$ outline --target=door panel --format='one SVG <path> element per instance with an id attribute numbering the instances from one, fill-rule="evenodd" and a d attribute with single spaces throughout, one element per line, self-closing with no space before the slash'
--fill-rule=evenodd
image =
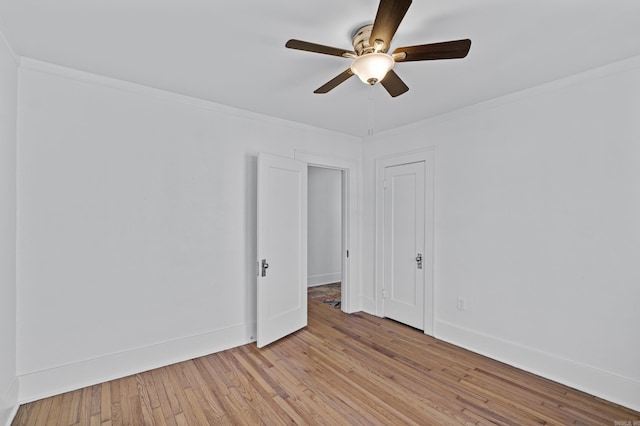
<path id="1" fill-rule="evenodd" d="M 257 346 L 262 347 L 307 325 L 307 164 L 291 159 L 261 153 L 258 158 L 258 247 L 257 312 Z M 269 267 L 262 267 L 265 262 Z"/>
<path id="2" fill-rule="evenodd" d="M 424 257 L 425 239 L 425 162 L 412 163 L 386 167 L 384 171 L 385 186 L 384 197 L 384 316 L 388 317 L 419 329 L 424 329 L 425 272 L 422 263 L 417 261 L 417 256 Z"/>

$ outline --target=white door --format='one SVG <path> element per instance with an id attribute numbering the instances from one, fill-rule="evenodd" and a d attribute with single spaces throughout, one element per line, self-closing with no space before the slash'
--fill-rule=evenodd
<path id="1" fill-rule="evenodd" d="M 424 331 L 425 284 L 425 162 L 411 163 L 385 167 L 384 172 L 384 274 L 383 307 L 385 316 Z"/>
<path id="2" fill-rule="evenodd" d="M 307 164 L 296 160 L 260 153 L 258 159 L 257 241 L 258 245 L 257 316 L 257 346 L 262 347 L 291 333 L 307 325 Z"/>

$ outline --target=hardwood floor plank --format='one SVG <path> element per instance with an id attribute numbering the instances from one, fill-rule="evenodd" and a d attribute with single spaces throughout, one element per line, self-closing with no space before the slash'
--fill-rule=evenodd
<path id="1" fill-rule="evenodd" d="M 186 389 L 181 382 L 180 373 L 175 364 L 166 367 L 168 374 L 168 379 L 175 394 L 176 401 L 179 405 L 181 412 L 188 424 L 198 424 L 197 417 L 198 413 L 194 412 L 190 407 L 185 390 Z"/>
<path id="2" fill-rule="evenodd" d="M 348 398 L 338 392 L 332 393 L 327 391 L 328 386 L 324 382 L 315 379 L 321 374 L 320 367 L 314 371 L 289 360 L 289 354 L 283 354 L 277 364 L 268 372 L 274 379 L 282 374 L 281 371 L 285 370 L 299 381 L 302 386 L 300 390 L 296 389 L 287 390 L 287 393 L 292 395 L 302 392 L 305 398 L 304 400 L 305 404 L 317 405 L 328 408 L 322 409 L 323 412 L 342 412 L 341 416 L 330 415 L 326 421 L 332 420 L 336 424 L 344 424 L 348 419 L 352 417 L 350 412 L 346 410 L 337 411 L 342 405 L 350 403 L 356 405 L 353 399 L 353 392 Z M 314 409 L 310 414 L 314 418 L 318 409 Z M 285 400 L 290 402 L 295 400 L 289 396 Z M 333 387 L 337 388 L 339 384 L 336 382 Z M 295 340 L 295 335 L 290 338 Z"/>
<path id="3" fill-rule="evenodd" d="M 343 424 L 344 422 L 328 409 L 328 404 L 323 400 L 313 394 L 308 392 L 309 387 L 299 372 L 295 371 L 292 365 L 287 365 L 287 355 L 269 351 L 276 357 L 272 360 L 273 366 L 266 370 L 266 374 L 270 376 L 272 380 L 279 381 L 285 392 L 288 396 L 284 399 L 303 421 L 306 424 L 323 424 L 333 418 L 333 424 Z M 327 420 L 323 420 L 320 414 L 325 411 Z"/>
<path id="4" fill-rule="evenodd" d="M 111 405 L 112 407 L 111 398 L 111 382 L 104 382 L 102 386 L 100 398 L 100 414 L 101 424 L 111 420 Z"/>
<path id="5" fill-rule="evenodd" d="M 98 415 L 92 415 L 90 419 L 90 426 L 99 426 L 101 425 L 101 421 L 100 414 L 96 414 Z"/>
<path id="6" fill-rule="evenodd" d="M 192 414 L 191 418 L 196 422 L 192 424 L 203 425 L 210 425 L 219 424 L 218 419 L 214 416 L 207 416 L 201 404 L 201 398 L 198 398 L 194 391 L 191 387 L 186 387 L 188 388 L 184 388 L 186 401 L 188 402 L 189 406 L 188 412 Z"/>
<path id="7" fill-rule="evenodd" d="M 202 357 L 193 361 L 202 377 L 220 405 L 228 420 L 233 424 L 246 424 L 246 420 L 242 415 L 244 411 L 244 407 L 242 403 L 237 402 L 231 394 L 231 388 L 227 387 L 225 379 L 226 377 L 222 369 L 222 364 L 217 364 L 212 357 Z M 216 366 L 221 368 L 217 370 Z"/>
<path id="8" fill-rule="evenodd" d="M 266 380 L 261 367 L 253 361 L 253 353 L 244 351 L 237 351 L 234 355 L 236 365 L 241 368 L 246 381 L 244 385 L 256 390 L 254 397 L 250 404 L 254 409 L 261 419 L 269 418 L 274 420 L 277 423 L 281 423 L 287 419 L 288 415 L 286 411 L 282 409 L 280 405 L 276 403 L 274 398 L 278 395 L 277 391 L 270 385 L 275 382 Z M 256 402 L 263 401 L 264 403 L 256 409 Z"/>
<path id="9" fill-rule="evenodd" d="M 155 385 L 151 371 L 147 371 L 139 374 L 139 379 L 142 383 L 146 391 L 148 398 L 148 404 L 151 409 L 160 407 L 160 402 L 158 394 L 158 390 Z"/>
<path id="10" fill-rule="evenodd" d="M 613 425 L 615 421 L 640 421 L 640 413 L 545 379 L 430 337 L 419 331 L 395 322 L 362 313 L 348 315 L 316 299 L 309 299 L 309 323 L 307 327 L 262 349 L 252 344 L 22 405 L 12 425 L 109 426 L 132 425 L 280 425 L 291 424 L 336 425 L 386 425 L 390 424 L 425 425 L 521 425 L 528 424 L 565 425 Z"/>
<path id="11" fill-rule="evenodd" d="M 90 400 L 90 416 L 94 417 L 93 416 L 101 413 L 101 400 L 102 384 L 98 384 L 91 387 L 90 396 L 89 394 Z"/>
<path id="12" fill-rule="evenodd" d="M 202 358 L 196 360 L 194 360 L 194 364 L 203 383 L 206 383 L 205 387 L 208 394 L 209 403 L 216 408 L 216 410 L 223 414 L 230 423 L 241 424 L 244 422 L 240 415 L 236 405 L 231 401 L 230 396 L 231 392 L 222 383 L 222 381 L 216 379 L 216 373 L 210 373 L 210 364 L 203 362 Z"/>
<path id="13" fill-rule="evenodd" d="M 183 412 L 178 413 L 180 414 L 175 415 L 175 420 L 178 426 L 189 426 L 189 424 Z"/>
<path id="14" fill-rule="evenodd" d="M 47 418 L 46 424 L 55 426 L 58 422 L 57 420 L 61 417 L 61 413 L 62 403 L 64 398 L 64 394 L 60 394 L 51 398 L 51 406 L 48 414 L 46 420 Z"/>
<path id="15" fill-rule="evenodd" d="M 243 354 L 239 351 L 233 351 L 233 359 L 236 370 L 239 374 L 238 376 L 241 381 L 241 387 L 243 394 L 249 405 L 258 415 L 262 419 L 266 419 L 268 424 L 278 423 L 282 422 L 277 412 L 279 407 L 274 403 L 272 408 L 271 402 L 277 393 L 267 385 L 266 390 L 263 390 L 264 397 L 260 398 L 259 392 L 254 392 L 254 387 L 250 380 L 251 379 L 250 372 L 252 370 L 246 368 L 246 363 L 239 360 Z M 291 381 L 297 384 L 298 392 L 301 392 L 302 400 L 308 400 L 308 395 L 304 394 L 305 389 L 300 389 L 297 381 L 291 375 Z M 260 401 L 265 401 L 270 404 L 261 404 Z M 265 385 L 268 381 L 262 381 Z M 307 407 L 312 407 L 308 403 Z M 311 411 L 315 414 L 315 410 Z"/>
<path id="16" fill-rule="evenodd" d="M 86 407 L 81 407 L 81 403 L 82 389 L 72 392 L 72 396 L 69 407 L 67 420 L 65 424 L 68 425 L 74 425 L 78 423 L 80 419 L 80 412 L 81 408 L 86 411 Z"/>
<path id="17" fill-rule="evenodd" d="M 205 381 L 201 372 L 193 361 L 190 361 L 184 364 L 185 371 L 188 375 L 193 378 L 194 384 L 193 388 L 197 395 L 202 401 L 203 406 L 212 418 L 220 418 L 224 417 L 224 409 L 208 385 L 207 381 Z"/>
<path id="18" fill-rule="evenodd" d="M 117 407 L 119 411 L 121 424 L 126 425 L 129 420 L 133 418 L 132 415 L 132 411 L 130 407 L 130 401 L 128 389 L 129 385 L 130 377 L 126 377 L 118 380 L 119 384 L 117 388 L 119 392 L 117 399 L 118 403 Z"/>
<path id="19" fill-rule="evenodd" d="M 158 424 L 165 424 L 168 426 L 176 426 L 176 420 L 163 383 L 161 375 L 161 369 L 157 369 L 150 372 L 153 383 L 153 386 L 156 390 L 159 405 L 157 409 L 154 409 L 154 415 L 157 411 L 159 416 L 160 414 L 164 420 Z"/>
<path id="20" fill-rule="evenodd" d="M 91 394 L 92 388 L 88 387 L 82 389 L 79 391 L 80 395 L 78 411 L 78 425 L 87 425 L 90 423 L 91 409 Z"/>
<path id="21" fill-rule="evenodd" d="M 137 396 L 139 403 L 141 414 L 143 420 L 143 424 L 153 424 L 153 418 L 151 402 L 151 398 L 149 395 L 149 390 L 144 379 L 143 374 L 138 374 L 135 376 L 137 387 Z M 153 392 L 155 395 L 155 390 Z"/>
<path id="22" fill-rule="evenodd" d="M 122 426 L 122 409 L 120 399 L 120 380 L 113 380 L 115 381 L 108 382 L 110 386 L 111 394 L 111 421 L 113 426 Z"/>
<path id="23" fill-rule="evenodd" d="M 161 407 L 157 407 L 152 409 L 152 416 L 153 420 L 152 424 L 156 426 L 167 426 L 166 418 L 165 417 Z"/>
<path id="24" fill-rule="evenodd" d="M 153 374 L 155 379 L 154 378 L 154 383 L 157 383 L 159 379 L 168 401 L 170 410 L 175 419 L 178 414 L 182 413 L 182 407 L 177 397 L 177 393 L 179 390 L 179 388 L 174 388 L 174 384 L 172 382 L 169 377 L 169 371 L 168 367 L 163 369 L 154 370 Z"/>

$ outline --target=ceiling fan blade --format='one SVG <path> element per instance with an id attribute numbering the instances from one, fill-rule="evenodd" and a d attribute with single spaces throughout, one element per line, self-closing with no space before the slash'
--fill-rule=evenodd
<path id="1" fill-rule="evenodd" d="M 317 94 L 322 94 L 327 93 L 354 75 L 350 68 L 349 68 L 320 87 L 313 92 Z"/>
<path id="2" fill-rule="evenodd" d="M 342 49 L 299 40 L 291 39 L 284 45 L 288 48 L 305 51 L 324 54 L 329 55 L 343 57 L 354 57 L 357 55 L 354 51 Z"/>
<path id="3" fill-rule="evenodd" d="M 391 69 L 386 75 L 380 82 L 392 97 L 396 97 L 408 91 L 409 88 L 396 73 Z"/>
<path id="4" fill-rule="evenodd" d="M 428 44 L 404 47 L 399 48 L 394 50 L 393 55 L 396 62 L 398 62 L 432 60 L 464 58 L 469 52 L 471 44 L 471 40 L 467 39 Z M 403 52 L 405 57 L 400 56 Z"/>
<path id="5" fill-rule="evenodd" d="M 390 46 L 391 41 L 396 31 L 399 26 L 413 0 L 380 0 L 379 6 L 373 26 L 369 42 L 370 46 L 375 46 L 375 41 L 380 40 L 383 44 L 379 50 L 386 54 Z"/>

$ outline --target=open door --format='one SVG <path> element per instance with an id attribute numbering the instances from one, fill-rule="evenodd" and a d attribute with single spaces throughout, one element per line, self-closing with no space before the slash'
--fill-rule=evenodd
<path id="1" fill-rule="evenodd" d="M 258 157 L 257 243 L 258 263 L 257 296 L 257 346 L 262 347 L 302 328 L 307 325 L 307 164 L 296 160 L 260 153 Z"/>

